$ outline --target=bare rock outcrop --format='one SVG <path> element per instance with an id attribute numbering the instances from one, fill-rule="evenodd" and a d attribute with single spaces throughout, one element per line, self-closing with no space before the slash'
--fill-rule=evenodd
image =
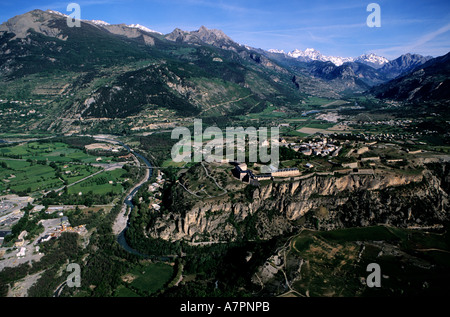
<path id="1" fill-rule="evenodd" d="M 291 230 L 297 220 L 308 215 L 315 217 L 311 212 L 323 207 L 328 215 L 317 217 L 317 223 L 328 229 L 355 225 L 362 226 L 380 223 L 391 223 L 400 225 L 438 221 L 448 217 L 449 196 L 441 187 L 441 180 L 427 171 L 419 175 L 394 175 L 378 174 L 372 175 L 316 176 L 289 182 L 276 182 L 254 189 L 253 196 L 249 201 L 232 201 L 227 195 L 220 199 L 204 199 L 160 217 L 150 227 L 149 236 L 170 240 L 207 241 L 227 241 L 234 240 L 250 232 L 262 239 L 267 239 Z"/>

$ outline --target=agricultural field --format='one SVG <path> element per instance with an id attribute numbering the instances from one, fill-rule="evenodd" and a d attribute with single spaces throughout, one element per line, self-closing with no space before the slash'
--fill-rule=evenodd
<path id="1" fill-rule="evenodd" d="M 305 101 L 304 105 L 308 107 L 317 107 L 326 108 L 337 107 L 342 105 L 349 104 L 349 102 L 344 100 L 337 100 L 320 97 L 314 96 L 310 96 Z"/>
<path id="2" fill-rule="evenodd" d="M 121 183 L 127 180 L 124 177 L 126 171 L 122 169 L 118 169 L 111 171 L 106 171 L 90 178 L 82 182 L 68 188 L 68 193 L 71 194 L 86 193 L 91 192 L 94 194 L 105 194 L 111 192 L 118 194 L 122 193 L 123 187 L 122 188 Z"/>
<path id="3" fill-rule="evenodd" d="M 335 124 L 336 123 L 331 123 L 320 121 L 313 120 L 309 122 L 303 127 L 307 127 L 315 129 L 323 129 L 325 130 L 330 128 L 334 126 Z"/>
<path id="4" fill-rule="evenodd" d="M 96 172 L 101 170 L 101 168 L 93 166 L 86 165 L 78 163 L 76 164 L 72 164 L 68 163 L 70 164 L 65 164 L 61 167 L 62 171 L 61 173 L 61 177 L 66 183 L 68 185 L 72 184 Z"/>
<path id="5" fill-rule="evenodd" d="M 92 191 L 99 194 L 110 192 L 121 193 L 123 187 L 119 185 L 125 180 L 122 176 L 127 172 L 121 169 L 110 171 L 106 171 L 72 186 L 74 184 L 98 172 L 102 172 L 102 167 L 92 165 L 98 163 L 112 163 L 112 157 L 99 157 L 88 154 L 78 148 L 72 147 L 62 142 L 50 142 L 32 142 L 0 147 L 0 194 L 13 193 L 26 195 L 38 192 L 42 193 L 68 186 L 69 192 L 80 191 Z"/>
<path id="6" fill-rule="evenodd" d="M 5 192 L 8 188 L 13 192 L 23 192 L 30 193 L 38 191 L 49 190 L 53 188 L 58 188 L 64 185 L 63 181 L 56 177 L 54 169 L 47 165 L 33 164 L 26 161 L 6 160 L 0 157 L 0 163 L 2 166 L 0 169 L 0 192 Z"/>
<path id="7" fill-rule="evenodd" d="M 45 143 L 37 142 L 27 143 L 8 147 L 0 148 L 0 157 L 5 157 L 25 160 L 29 159 L 38 161 L 43 160 L 50 162 L 61 163 L 75 162 L 86 163 L 96 163 L 97 157 L 85 153 L 81 150 L 76 148 L 72 148 L 67 144 L 59 142 L 43 142 Z M 111 161 L 111 158 L 101 157 L 102 162 L 106 162 Z"/>

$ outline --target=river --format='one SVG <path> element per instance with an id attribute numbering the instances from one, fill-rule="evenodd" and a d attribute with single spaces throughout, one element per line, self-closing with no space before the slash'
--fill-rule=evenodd
<path id="1" fill-rule="evenodd" d="M 149 173 L 147 179 L 140 185 L 133 189 L 130 194 L 128 194 L 123 203 L 130 207 L 130 212 L 134 208 L 133 201 L 132 203 L 133 198 L 144 183 L 150 180 L 152 176 L 153 172 L 153 167 L 149 161 L 145 157 L 138 153 L 134 151 L 126 144 L 122 142 L 117 140 L 104 137 L 98 137 L 90 136 L 98 140 L 102 140 L 111 142 L 120 145 L 126 149 L 130 153 L 141 159 L 149 169 Z M 128 244 L 126 240 L 125 235 L 129 225 L 129 218 L 126 224 L 126 226 L 118 236 L 117 240 L 124 250 L 132 254 L 140 256 L 145 258 L 149 258 L 153 256 L 143 254 L 134 249 L 130 246 Z"/>
<path id="2" fill-rule="evenodd" d="M 142 186 L 146 182 L 150 180 L 152 176 L 153 172 L 153 167 L 149 161 L 145 157 L 140 154 L 135 152 L 127 145 L 119 141 L 111 140 L 116 142 L 132 153 L 137 157 L 142 160 L 149 169 L 149 173 L 148 177 L 143 184 L 135 188 L 125 199 L 124 202 L 126 205 L 130 207 L 130 213 L 134 206 L 132 200 L 138 191 Z M 129 223 L 127 220 L 127 225 L 123 231 L 119 234 L 117 239 L 118 243 L 122 246 L 124 250 L 132 254 L 146 258 L 156 259 L 160 261 L 169 261 L 173 259 L 170 257 L 149 255 L 143 254 L 132 248 L 127 242 L 125 236 L 126 231 L 128 228 Z"/>
<path id="3" fill-rule="evenodd" d="M 129 223 L 127 220 L 127 225 L 124 229 L 118 236 L 118 243 L 122 246 L 124 250 L 132 254 L 147 258 L 151 256 L 149 256 L 141 253 L 135 250 L 131 247 L 128 244 L 125 237 L 126 229 L 127 231 Z M 116 142 L 132 153 L 143 161 L 149 170 L 148 178 L 146 179 L 144 183 L 150 180 L 152 176 L 153 172 L 153 168 L 149 161 L 143 156 L 135 152 L 127 145 L 119 141 L 111 140 Z M 124 202 L 130 209 L 130 213 L 134 206 L 132 200 L 143 184 L 133 189 L 131 193 L 125 198 Z"/>
<path id="4" fill-rule="evenodd" d="M 133 198 L 144 183 L 150 180 L 152 176 L 153 171 L 153 167 L 147 159 L 143 156 L 135 152 L 127 145 L 119 141 L 108 139 L 104 139 L 107 140 L 116 142 L 125 148 L 143 161 L 149 169 L 149 173 L 148 177 L 142 185 L 138 186 L 125 198 L 124 203 L 130 207 L 130 212 L 134 207 L 132 202 Z M 117 240 L 124 250 L 131 254 L 133 254 L 145 258 L 156 258 L 162 261 L 168 261 L 171 259 L 167 257 L 157 257 L 143 254 L 135 250 L 131 247 L 128 244 L 125 237 L 125 234 L 128 227 L 128 222 L 125 228 L 118 236 Z M 53 297 L 59 297 L 62 290 L 66 285 L 66 281 L 60 285 L 54 293 Z"/>

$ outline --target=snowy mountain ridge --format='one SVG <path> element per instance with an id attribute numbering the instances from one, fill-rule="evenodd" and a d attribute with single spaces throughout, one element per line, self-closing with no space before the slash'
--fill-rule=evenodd
<path id="1" fill-rule="evenodd" d="M 376 67 L 381 67 L 385 64 L 389 62 L 389 60 L 385 58 L 372 53 L 368 54 L 364 54 L 358 57 L 351 57 L 329 56 L 324 55 L 319 51 L 313 48 L 308 48 L 303 51 L 298 49 L 293 50 L 293 51 L 286 53 L 282 50 L 274 49 L 267 50 L 271 53 L 283 54 L 293 58 L 296 58 L 306 62 L 315 61 L 331 62 L 337 66 L 341 66 L 343 64 L 347 62 L 359 62 L 369 64 L 371 64 Z"/>

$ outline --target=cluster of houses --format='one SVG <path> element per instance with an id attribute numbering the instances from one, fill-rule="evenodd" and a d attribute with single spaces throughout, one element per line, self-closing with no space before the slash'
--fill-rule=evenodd
<path id="1" fill-rule="evenodd" d="M 331 143 L 333 141 L 326 138 L 321 139 L 323 140 L 315 141 L 310 141 L 307 143 L 298 144 L 294 143 L 288 143 L 282 139 L 281 143 L 285 145 L 283 146 L 288 146 L 295 151 L 300 152 L 305 155 L 308 156 L 314 155 L 319 156 L 327 156 L 329 155 L 334 156 L 338 156 L 339 152 L 342 148 L 341 146 L 337 146 Z"/>
<path id="2" fill-rule="evenodd" d="M 235 177 L 241 181 L 244 182 L 255 185 L 259 185 L 258 181 L 267 180 L 273 180 L 276 178 L 296 177 L 302 174 L 298 168 L 277 169 L 272 166 L 269 166 L 270 172 L 262 174 L 254 174 L 245 163 L 239 163 L 235 162 L 235 167 L 232 172 Z M 283 139 L 281 139 L 280 143 L 287 147 L 288 147 L 307 156 L 329 156 L 334 157 L 338 156 L 343 146 L 338 146 L 332 143 L 335 140 L 324 137 L 318 140 L 312 140 L 307 143 L 298 144 L 294 143 L 288 143 Z M 333 163 L 330 159 L 329 162 L 346 168 L 346 170 L 340 170 L 322 173 L 318 173 L 321 174 L 334 175 L 334 173 L 355 173 L 372 174 L 374 170 L 358 170 L 361 163 L 366 162 L 371 166 L 375 166 L 374 162 L 382 160 L 379 156 L 370 156 L 361 157 L 362 155 L 370 151 L 368 146 L 376 144 L 377 142 L 366 143 L 367 146 L 364 146 L 358 149 L 352 149 L 349 154 L 353 152 L 360 156 L 359 161 L 339 164 L 340 163 Z M 308 163 L 304 166 L 310 170 L 314 168 L 314 164 Z M 389 163 L 399 162 L 403 160 L 392 160 Z"/>
<path id="3" fill-rule="evenodd" d="M 63 232 L 70 232 L 77 233 L 83 235 L 87 233 L 86 225 L 75 226 L 77 227 L 72 227 L 69 222 L 67 217 L 61 217 L 61 225 L 55 227 L 52 231 L 45 234 L 37 239 L 35 244 L 38 245 L 44 242 L 46 242 L 54 238 L 56 239 L 60 237 Z M 25 239 L 29 233 L 26 231 L 22 231 L 18 237 L 18 239 L 14 241 L 14 246 L 19 250 L 16 255 L 19 258 L 24 257 L 26 254 L 27 248 L 25 247 L 27 240 Z M 39 249 L 39 247 L 36 247 L 37 252 Z"/>
<path id="4" fill-rule="evenodd" d="M 87 233 L 87 230 L 85 225 L 81 225 L 74 227 L 71 226 L 69 222 L 68 217 L 65 216 L 61 218 L 61 225 L 58 226 L 53 230 L 54 231 L 44 235 L 37 240 L 37 244 L 48 241 L 53 238 L 57 238 L 60 237 L 63 232 L 69 232 L 78 233 L 79 235 L 83 235 Z"/>
<path id="5" fill-rule="evenodd" d="M 152 183 L 148 188 L 149 192 L 153 192 L 152 193 L 156 192 L 151 201 L 151 206 L 155 211 L 159 211 L 161 208 L 160 204 L 161 206 L 162 200 L 157 198 L 155 197 L 157 196 L 161 196 L 161 194 L 158 190 L 163 187 L 165 181 L 163 177 L 165 175 L 159 170 L 157 170 L 157 175 L 156 182 Z"/>
<path id="6" fill-rule="evenodd" d="M 254 174 L 253 171 L 249 170 L 247 164 L 243 163 L 235 163 L 235 167 L 232 172 L 234 176 L 240 180 L 251 184 L 258 185 L 258 181 L 267 180 L 272 180 L 277 177 L 281 178 L 301 176 L 301 171 L 297 168 L 293 168 L 279 169 L 271 165 L 269 167 L 269 172 L 262 174 Z M 289 147 L 295 151 L 300 152 L 305 155 L 309 156 L 313 155 L 318 156 L 337 156 L 342 148 L 341 146 L 337 146 L 331 143 L 334 140 L 328 140 L 327 138 L 323 138 L 316 141 L 310 141 L 306 143 L 299 144 L 295 143 L 289 143 L 283 139 L 279 140 L 282 146 Z M 309 163 L 305 166 L 310 169 L 315 166 Z"/>

